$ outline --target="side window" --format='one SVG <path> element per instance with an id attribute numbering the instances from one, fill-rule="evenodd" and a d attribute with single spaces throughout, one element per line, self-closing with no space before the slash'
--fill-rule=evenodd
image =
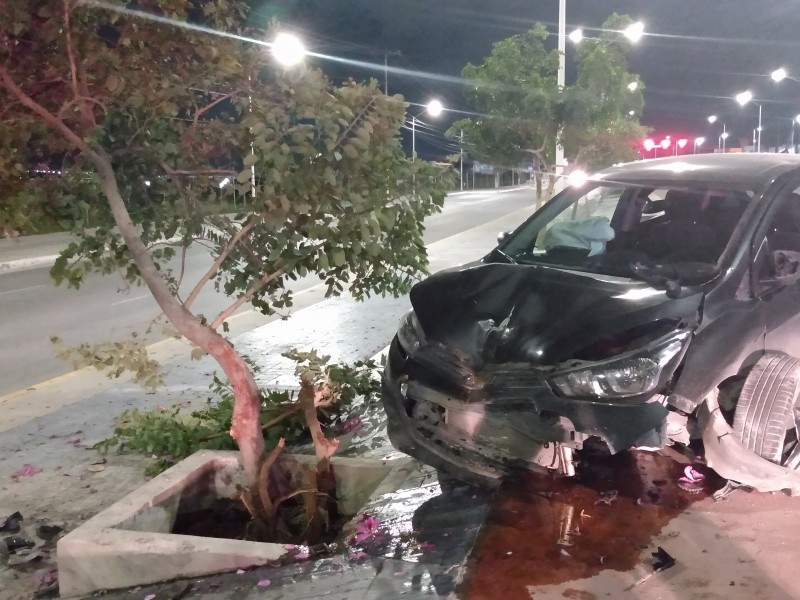
<path id="1" fill-rule="evenodd" d="M 776 275 L 774 262 L 772 258 L 774 253 L 778 251 L 795 252 L 800 253 L 800 187 L 792 192 L 778 199 L 776 206 L 768 225 L 766 233 L 766 252 L 762 252 L 758 269 L 759 280 L 765 282 L 774 280 Z"/>

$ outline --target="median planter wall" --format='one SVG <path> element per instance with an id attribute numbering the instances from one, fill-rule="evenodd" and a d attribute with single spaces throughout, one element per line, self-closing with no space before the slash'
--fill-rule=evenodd
<path id="1" fill-rule="evenodd" d="M 242 476 L 237 452 L 201 451 L 174 466 L 100 513 L 59 540 L 57 550 L 60 592 L 62 597 L 82 596 L 101 590 L 130 587 L 179 578 L 191 577 L 262 565 L 280 558 L 288 552 L 283 544 L 277 544 L 173 534 L 171 530 L 179 511 L 210 499 L 232 497 Z M 416 466 L 414 461 L 406 458 L 390 461 L 333 457 L 332 462 L 337 482 L 337 496 L 342 513 L 353 516 L 372 499 L 399 488 Z M 292 455 L 299 462 L 314 464 L 314 456 Z M 345 525 L 345 531 L 353 525 Z"/>

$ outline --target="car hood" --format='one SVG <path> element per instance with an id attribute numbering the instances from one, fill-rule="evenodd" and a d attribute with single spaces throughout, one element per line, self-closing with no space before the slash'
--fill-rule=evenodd
<path id="1" fill-rule="evenodd" d="M 551 366 L 575 357 L 593 345 L 624 336 L 629 331 L 641 331 L 652 324 L 654 328 L 693 326 L 697 324 L 703 296 L 701 292 L 689 293 L 678 299 L 668 298 L 665 292 L 635 280 L 529 265 L 476 263 L 441 272 L 417 284 L 411 291 L 411 302 L 427 339 L 439 342 L 468 357 L 476 364 L 495 362 L 523 362 Z"/>

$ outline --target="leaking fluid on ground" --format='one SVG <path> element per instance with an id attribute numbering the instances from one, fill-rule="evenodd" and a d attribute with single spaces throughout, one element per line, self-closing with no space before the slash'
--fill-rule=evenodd
<path id="1" fill-rule="evenodd" d="M 694 493 L 682 490 L 676 483 L 686 466 L 658 453 L 630 452 L 592 462 L 585 475 L 578 481 L 522 474 L 505 483 L 496 497 L 470 559 L 466 579 L 459 595 L 463 600 L 531 600 L 530 586 L 557 584 L 590 577 L 605 569 L 628 571 L 640 562 L 643 552 L 666 524 L 696 501 L 707 497 L 720 484 L 711 471 L 704 471 L 709 477 L 703 491 Z M 613 490 L 617 492 L 616 500 L 607 505 L 594 503 Z"/>

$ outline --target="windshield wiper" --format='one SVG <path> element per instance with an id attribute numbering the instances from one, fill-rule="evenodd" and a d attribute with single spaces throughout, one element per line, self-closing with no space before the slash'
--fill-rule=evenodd
<path id="1" fill-rule="evenodd" d="M 640 260 L 629 262 L 630 271 L 638 278 L 652 286 L 658 288 L 665 290 L 668 298 L 677 298 L 681 297 L 682 287 L 679 280 L 670 278 L 658 271 L 657 267 Z"/>

